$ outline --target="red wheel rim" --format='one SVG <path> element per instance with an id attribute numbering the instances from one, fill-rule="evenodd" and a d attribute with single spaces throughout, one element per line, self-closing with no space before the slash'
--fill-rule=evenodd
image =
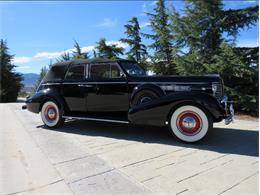
<path id="1" fill-rule="evenodd" d="M 56 120 L 57 116 L 57 111 L 55 107 L 51 105 L 50 105 L 46 107 L 44 114 L 46 119 L 50 122 L 52 122 Z"/>
<path id="2" fill-rule="evenodd" d="M 179 131 L 184 134 L 190 136 L 192 136 L 200 132 L 200 131 L 202 127 L 202 120 L 200 116 L 196 113 L 192 111 L 187 111 L 180 113 L 178 117 L 177 118 L 176 124 Z"/>

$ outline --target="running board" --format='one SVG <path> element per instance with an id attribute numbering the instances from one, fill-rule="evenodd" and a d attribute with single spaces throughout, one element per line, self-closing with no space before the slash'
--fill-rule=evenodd
<path id="1" fill-rule="evenodd" d="M 128 121 L 114 120 L 108 119 L 92 118 L 86 117 L 82 117 L 66 116 L 62 116 L 62 118 L 67 119 L 73 119 L 84 120 L 95 121 L 108 122 L 119 123 L 123 123 L 127 124 L 130 122 Z"/>

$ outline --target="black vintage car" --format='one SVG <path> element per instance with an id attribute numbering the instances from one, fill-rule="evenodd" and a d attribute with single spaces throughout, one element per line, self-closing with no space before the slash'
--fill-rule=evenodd
<path id="1" fill-rule="evenodd" d="M 223 95 L 223 81 L 218 75 L 198 76 L 147 76 L 146 73 L 136 62 L 127 60 L 89 59 L 91 60 L 76 60 L 58 63 L 54 64 L 42 81 L 35 94 L 27 98 L 26 104 L 23 108 L 35 113 L 41 113 L 42 120 L 45 125 L 52 128 L 62 125 L 65 119 L 82 119 L 100 121 L 149 125 L 162 126 L 166 125 L 170 127 L 172 133 L 177 137 L 183 141 L 190 142 L 194 142 L 203 138 L 212 127 L 214 122 L 221 122 L 224 118 L 227 125 L 233 120 L 233 109 L 232 104 L 228 105 L 227 101 L 227 97 Z"/>

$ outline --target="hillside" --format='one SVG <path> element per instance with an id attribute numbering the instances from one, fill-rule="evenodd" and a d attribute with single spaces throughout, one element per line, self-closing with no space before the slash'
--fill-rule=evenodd
<path id="1" fill-rule="evenodd" d="M 23 90 L 28 92 L 32 92 L 34 88 L 38 78 L 39 78 L 39 75 L 34 73 L 25 73 L 27 74 L 22 74 L 22 75 L 24 79 L 22 82 L 24 86 Z"/>

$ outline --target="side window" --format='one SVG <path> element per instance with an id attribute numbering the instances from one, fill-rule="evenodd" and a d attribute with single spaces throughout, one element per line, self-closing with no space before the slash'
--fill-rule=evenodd
<path id="1" fill-rule="evenodd" d="M 108 65 L 91 65 L 91 75 L 92 79 L 97 80 L 102 79 L 106 79 L 110 78 L 110 65 L 106 64 Z"/>
<path id="2" fill-rule="evenodd" d="M 91 78 L 95 80 L 98 80 L 114 78 L 120 78 L 121 76 L 121 72 L 117 65 L 113 65 L 105 64 L 103 65 L 91 65 L 91 71 L 90 69 Z"/>
<path id="3" fill-rule="evenodd" d="M 84 77 L 85 73 L 84 75 L 85 69 L 85 65 L 78 65 L 70 67 L 66 74 L 65 79 L 70 80 L 77 80 L 84 79 L 85 75 Z"/>
<path id="4" fill-rule="evenodd" d="M 120 78 L 120 74 L 121 72 L 119 68 L 117 68 L 119 67 L 115 65 L 111 65 L 111 78 Z"/>

